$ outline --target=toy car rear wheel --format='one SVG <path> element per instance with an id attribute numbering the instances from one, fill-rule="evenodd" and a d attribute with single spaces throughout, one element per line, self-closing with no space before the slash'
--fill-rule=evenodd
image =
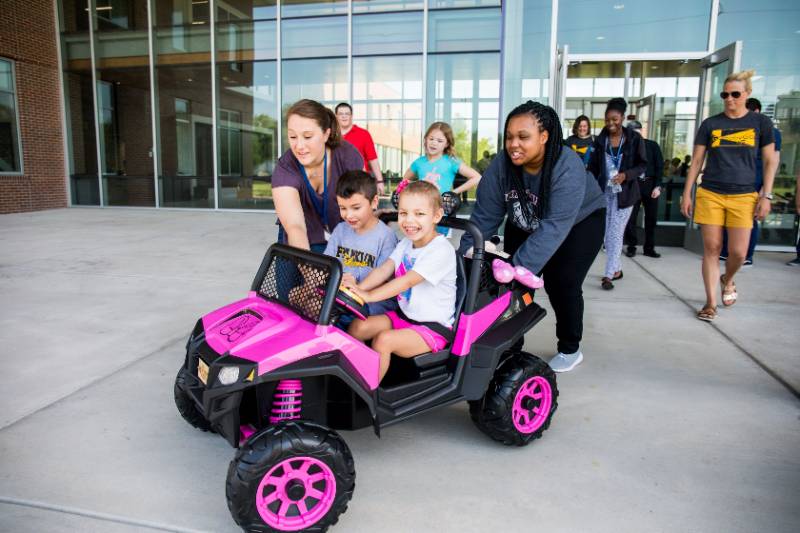
<path id="1" fill-rule="evenodd" d="M 239 449 L 229 467 L 226 488 L 228 507 L 236 523 L 246 531 L 265 532 L 303 531 L 323 532 L 338 521 L 338 517 L 346 511 L 355 486 L 355 468 L 351 453 L 345 442 L 335 431 L 315 423 L 303 421 L 288 421 L 269 427 L 254 435 Z"/>
<path id="2" fill-rule="evenodd" d="M 174 388 L 174 395 L 176 407 L 181 415 L 190 425 L 203 431 L 209 431 L 214 432 L 209 421 L 205 417 L 198 409 L 194 401 L 189 395 L 186 389 L 187 388 L 186 379 L 187 372 L 185 368 L 181 368 L 176 376 Z"/>
<path id="3" fill-rule="evenodd" d="M 546 362 L 531 354 L 524 352 L 519 352 L 499 366 L 483 398 L 478 401 L 470 402 L 470 415 L 477 427 L 493 439 L 508 445 L 523 446 L 540 437 L 549 426 L 557 405 L 558 392 L 555 374 Z"/>

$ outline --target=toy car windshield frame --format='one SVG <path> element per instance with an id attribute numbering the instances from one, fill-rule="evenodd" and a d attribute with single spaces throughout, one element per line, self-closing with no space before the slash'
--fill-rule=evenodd
<path id="1" fill-rule="evenodd" d="M 329 325 L 337 291 L 342 279 L 342 266 L 337 258 L 282 244 L 276 243 L 269 247 L 264 257 L 250 289 L 267 299 L 277 302 L 294 310 L 302 316 L 320 325 Z M 324 296 L 320 299 L 318 289 L 324 289 Z"/>

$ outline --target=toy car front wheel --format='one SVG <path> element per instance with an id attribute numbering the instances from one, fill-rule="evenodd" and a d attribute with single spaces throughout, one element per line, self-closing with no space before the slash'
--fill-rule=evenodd
<path id="1" fill-rule="evenodd" d="M 251 437 L 236 454 L 229 466 L 226 489 L 229 510 L 237 524 L 247 531 L 268 532 L 302 531 L 323 532 L 337 522 L 339 515 L 346 511 L 355 486 L 355 470 L 352 455 L 344 440 L 334 431 L 318 424 L 302 421 L 288 421 L 268 428 Z"/>
<path id="2" fill-rule="evenodd" d="M 174 387 L 174 396 L 176 407 L 181 415 L 190 425 L 203 431 L 210 431 L 214 432 L 209 421 L 205 417 L 197 408 L 197 407 L 186 389 L 186 376 L 187 372 L 185 368 L 181 368 L 176 377 Z"/>
<path id="3" fill-rule="evenodd" d="M 470 402 L 471 418 L 478 428 L 495 440 L 507 445 L 523 446 L 540 437 L 549 426 L 557 405 L 558 392 L 555 374 L 546 362 L 531 354 L 525 352 L 521 352 L 505 360 L 497 370 L 482 400 Z"/>

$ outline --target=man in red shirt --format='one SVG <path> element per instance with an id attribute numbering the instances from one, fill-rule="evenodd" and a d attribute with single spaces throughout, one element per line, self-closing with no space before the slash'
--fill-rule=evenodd
<path id="1" fill-rule="evenodd" d="M 378 192 L 382 196 L 385 190 L 383 178 L 373 140 L 369 132 L 365 129 L 356 126 L 352 121 L 352 107 L 347 103 L 338 103 L 335 109 L 335 113 L 344 139 L 356 147 L 365 162 L 365 170 L 372 173 L 376 180 Z"/>

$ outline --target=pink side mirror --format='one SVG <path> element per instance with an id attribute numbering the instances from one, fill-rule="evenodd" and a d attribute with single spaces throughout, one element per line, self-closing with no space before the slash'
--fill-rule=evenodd
<path id="1" fill-rule="evenodd" d="M 532 289 L 538 289 L 544 287 L 544 281 L 540 278 L 532 273 L 528 269 L 521 266 L 516 266 L 514 269 L 514 279 L 520 283 Z"/>
<path id="2" fill-rule="evenodd" d="M 512 265 L 499 259 L 494 259 L 492 263 L 492 269 L 495 280 L 503 284 L 511 282 L 514 278 L 515 271 Z"/>

